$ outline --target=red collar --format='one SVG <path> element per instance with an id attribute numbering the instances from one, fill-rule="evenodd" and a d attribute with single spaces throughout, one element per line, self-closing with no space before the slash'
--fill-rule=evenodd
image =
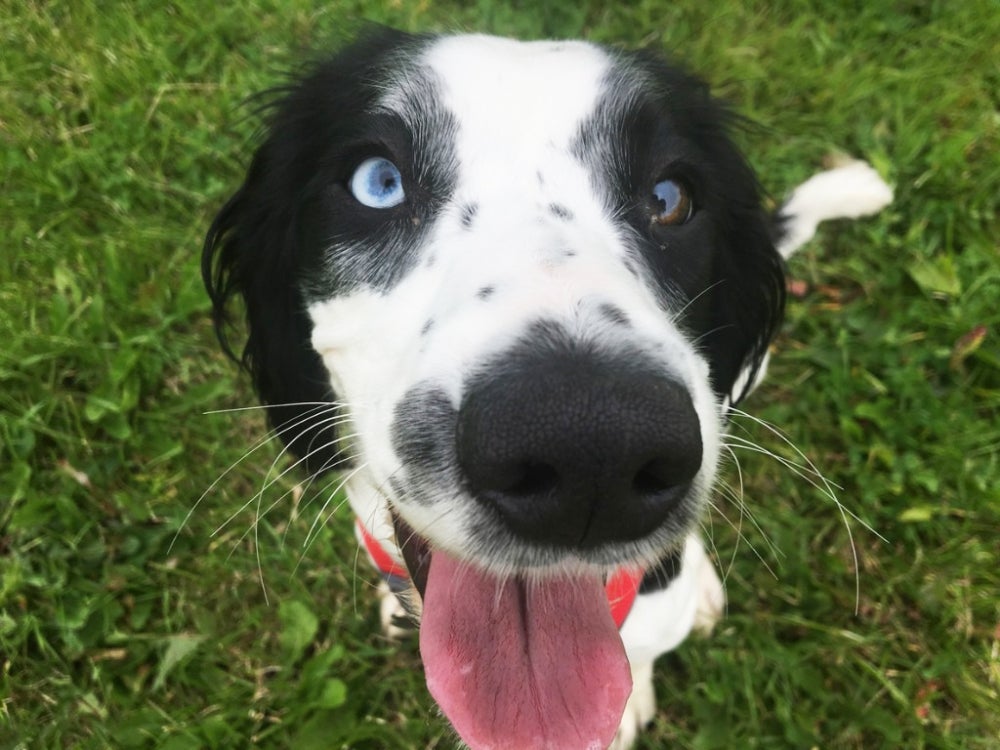
<path id="1" fill-rule="evenodd" d="M 608 578 L 605 588 L 612 616 L 617 627 L 621 627 L 629 613 L 637 596 L 643 576 L 642 570 L 622 568 Z M 408 571 L 391 556 L 369 533 L 359 519 L 356 524 L 361 539 L 374 564 L 382 575 L 406 579 L 410 577 Z"/>

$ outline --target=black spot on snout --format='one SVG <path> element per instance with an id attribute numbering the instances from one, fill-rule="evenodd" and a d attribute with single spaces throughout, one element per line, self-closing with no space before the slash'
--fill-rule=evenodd
<path id="1" fill-rule="evenodd" d="M 410 482 L 418 486 L 428 481 L 446 481 L 454 466 L 454 446 L 457 411 L 444 391 L 432 383 L 423 382 L 413 387 L 406 393 L 396 406 L 390 432 L 393 448 L 401 462 L 403 471 Z M 430 502 L 432 498 L 423 497 L 418 493 L 413 493 L 414 499 Z"/>
<path id="2" fill-rule="evenodd" d="M 549 212 L 558 219 L 565 221 L 571 221 L 574 217 L 573 213 L 566 207 L 560 204 L 553 203 L 548 206 Z"/>
<path id="3" fill-rule="evenodd" d="M 496 290 L 494 286 L 489 285 L 481 288 L 477 291 L 476 296 L 479 300 L 485 301 L 491 298 L 495 294 Z"/>
<path id="4" fill-rule="evenodd" d="M 474 203 L 470 203 L 462 206 L 460 213 L 460 222 L 462 227 L 467 230 L 471 228 L 475 217 L 478 211 L 478 204 Z"/>
<path id="5" fill-rule="evenodd" d="M 598 308 L 598 312 L 602 319 L 609 323 L 616 325 L 621 325 L 626 326 L 630 324 L 630 320 L 625 312 L 615 305 L 608 303 L 603 303 Z"/>

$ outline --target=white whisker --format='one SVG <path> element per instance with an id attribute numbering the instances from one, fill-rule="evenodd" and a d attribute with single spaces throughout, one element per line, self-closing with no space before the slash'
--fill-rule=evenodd
<path id="1" fill-rule="evenodd" d="M 779 577 L 756 547 L 745 535 L 742 530 L 742 521 L 743 513 L 741 513 L 741 522 L 738 524 L 732 521 L 718 505 L 709 500 L 709 506 L 719 514 L 733 530 L 737 536 L 738 540 L 742 540 L 771 576 L 778 580 Z M 723 580 L 727 579 L 729 573 L 735 565 L 735 548 L 730 563 Z"/>
<path id="2" fill-rule="evenodd" d="M 294 485 L 262 511 L 263 496 L 267 489 L 271 487 L 299 465 L 307 461 L 311 454 L 307 454 L 294 462 L 272 479 L 267 480 L 278 460 L 288 452 L 286 445 L 274 460 L 265 474 L 265 480 L 258 492 L 234 513 L 218 528 L 211 535 L 216 535 L 240 513 L 252 504 L 256 504 L 255 515 L 250 527 L 234 542 L 234 550 L 252 531 L 254 540 L 254 548 L 260 582 L 266 604 L 269 603 L 262 563 L 260 555 L 259 527 L 261 521 L 270 511 L 299 485 Z M 316 449 L 316 453 L 338 443 L 338 439 Z M 338 422 L 334 419 L 330 419 L 333 424 Z M 327 425 L 322 429 L 328 429 L 331 425 Z"/>
<path id="3" fill-rule="evenodd" d="M 690 299 L 677 311 L 672 314 L 672 320 L 679 321 L 688 308 L 696 302 L 700 298 L 718 286 L 724 283 L 724 279 L 719 279 L 706 287 Z"/>
<path id="4" fill-rule="evenodd" d="M 273 501 L 255 518 L 253 524 L 237 539 L 237 544 L 245 539 L 254 529 L 257 523 L 264 518 L 288 496 L 299 490 L 300 496 L 305 496 L 311 486 L 319 476 L 323 475 L 331 466 L 326 464 L 315 472 L 307 479 L 305 484 L 295 483 Z M 226 522 L 227 524 L 232 521 L 236 514 L 245 509 L 260 496 L 259 492 L 255 497 L 248 501 L 232 516 Z M 309 505 L 312 499 L 307 499 L 305 503 L 297 505 L 296 513 L 299 507 L 303 509 Z M 284 543 L 290 524 L 282 534 L 282 545 Z M 339 460 L 349 461 L 352 457 L 338 456 Z M 269 483 L 268 488 L 278 481 L 279 477 Z M 305 458 L 298 460 L 295 465 L 302 462 Z M 291 516 L 289 522 L 295 520 L 295 516 Z M 318 491 L 318 495 L 323 492 L 325 488 Z M 333 441 L 330 445 L 334 444 L 338 441 Z M 324 446 L 316 450 L 322 450 Z M 222 527 L 215 531 L 220 531 Z"/>
<path id="5" fill-rule="evenodd" d="M 345 402 L 335 401 L 311 401 L 307 402 L 292 402 L 272 404 L 262 404 L 211 410 L 202 412 L 202 416 L 237 413 L 252 411 L 261 411 L 270 409 L 305 406 L 315 407 L 317 409 L 321 407 L 329 407 L 344 408 L 348 406 Z"/>
<path id="6" fill-rule="evenodd" d="M 281 480 L 287 473 L 308 460 L 311 454 L 307 454 L 297 460 L 273 479 L 269 478 L 277 462 L 288 453 L 288 446 L 284 445 L 272 462 L 264 475 L 264 479 L 259 490 L 212 532 L 211 536 L 215 536 L 220 532 L 240 514 L 258 500 L 267 489 L 275 483 Z M 313 429 L 326 423 L 322 429 L 328 429 L 342 423 L 339 417 L 323 420 L 309 428 Z M 324 446 L 313 452 L 322 451 Z M 291 427 L 297 426 L 302 423 L 297 423 Z M 339 442 L 335 440 L 331 444 Z"/>
<path id="7" fill-rule="evenodd" d="M 298 486 L 301 490 L 301 496 L 306 498 L 304 502 L 296 506 L 296 513 L 303 511 L 312 503 L 314 498 L 322 495 L 333 482 L 329 482 L 315 492 L 311 491 L 313 484 L 328 472 L 332 472 L 336 475 L 335 468 L 339 465 L 348 465 L 359 459 L 360 455 L 342 453 L 339 448 L 335 455 L 328 460 L 307 478 L 305 484 L 299 483 L 284 493 L 278 500 L 279 501 Z M 297 519 L 297 515 L 290 518 L 290 522 L 286 527 L 282 535 L 281 543 L 284 547 L 292 521 Z M 354 437 L 354 435 L 346 435 L 344 439 Z M 339 437 L 334 443 L 340 442 Z"/>
<path id="8" fill-rule="evenodd" d="M 346 499 L 342 500 L 327 517 L 322 524 L 320 522 L 334 496 L 338 494 L 350 479 L 369 465 L 365 462 L 360 464 L 342 477 L 335 488 L 327 494 L 327 498 L 317 513 L 315 518 L 307 533 L 305 541 L 303 543 L 303 550 L 300 562 L 304 557 L 315 538 L 319 528 L 346 502 Z"/>
<path id="9" fill-rule="evenodd" d="M 287 421 L 260 439 L 224 470 L 203 492 L 184 516 L 168 547 L 167 552 L 169 554 L 181 532 L 205 499 L 221 482 L 227 476 L 239 465 L 257 451 L 288 430 L 292 429 L 314 417 L 316 412 L 322 411 L 322 407 L 328 407 L 330 403 L 323 403 L 310 410 L 304 418 L 287 427 Z M 254 407 L 244 407 L 249 409 Z"/>
<path id="10" fill-rule="evenodd" d="M 732 458 L 737 471 L 739 486 L 738 494 L 731 488 L 725 485 L 721 486 L 722 491 L 726 493 L 739 507 L 766 543 L 775 558 L 780 558 L 785 555 L 773 542 L 769 536 L 756 520 L 750 508 L 744 500 L 745 494 L 742 467 L 737 456 L 731 445 L 723 443 L 722 447 L 727 451 Z"/>
<path id="11" fill-rule="evenodd" d="M 857 521 L 862 527 L 882 541 L 888 542 L 883 536 L 853 512 L 844 506 L 837 495 L 836 490 L 841 488 L 830 482 L 807 455 L 802 451 L 780 430 L 766 421 L 731 406 L 730 413 L 743 417 L 762 427 L 775 436 L 799 458 L 802 463 L 787 458 L 764 448 L 751 440 L 730 434 L 724 435 L 724 440 L 730 448 L 738 448 L 768 456 L 814 487 L 834 503 L 842 519 L 849 541 L 853 563 L 856 599 L 855 606 L 855 615 L 860 611 L 860 563 L 850 519 Z"/>

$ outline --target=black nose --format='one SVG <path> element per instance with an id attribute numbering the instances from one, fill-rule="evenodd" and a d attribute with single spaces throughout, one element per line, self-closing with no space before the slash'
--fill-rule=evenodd
<path id="1" fill-rule="evenodd" d="M 702 445 L 698 418 L 687 389 L 649 366 L 641 367 L 587 354 L 564 352 L 554 357 L 550 351 L 545 356 L 519 357 L 475 379 L 468 387 L 458 414 L 458 461 L 469 489 L 477 500 L 492 507 L 511 531 L 527 541 L 576 548 L 593 548 L 607 543 L 639 539 L 661 526 L 683 503 L 702 461 Z"/>

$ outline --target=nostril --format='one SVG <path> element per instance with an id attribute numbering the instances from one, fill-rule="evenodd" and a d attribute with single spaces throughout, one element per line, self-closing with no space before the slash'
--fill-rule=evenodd
<path id="1" fill-rule="evenodd" d="M 670 482 L 665 479 L 662 471 L 658 471 L 657 461 L 651 461 L 646 464 L 635 474 L 632 484 L 633 489 L 638 495 L 643 496 L 655 494 L 670 488 L 672 486 Z"/>
<path id="2" fill-rule="evenodd" d="M 687 471 L 683 465 L 677 461 L 664 458 L 651 459 L 637 471 L 632 480 L 632 488 L 634 492 L 643 497 L 647 497 L 672 490 L 689 482 L 697 471 L 698 467 L 694 466 L 692 471 Z"/>
<path id="3" fill-rule="evenodd" d="M 560 478 L 558 470 L 551 464 L 538 461 L 523 461 L 506 465 L 503 471 L 493 477 L 493 481 L 481 485 L 478 497 L 490 503 L 510 527 L 528 538 L 546 538 L 553 533 L 550 527 L 553 519 L 553 507 L 560 508 L 565 500 L 559 500 Z"/>
<path id="4" fill-rule="evenodd" d="M 558 471 L 552 466 L 545 463 L 525 462 L 515 467 L 504 486 L 496 488 L 509 495 L 517 497 L 543 496 L 555 491 L 558 486 Z"/>

